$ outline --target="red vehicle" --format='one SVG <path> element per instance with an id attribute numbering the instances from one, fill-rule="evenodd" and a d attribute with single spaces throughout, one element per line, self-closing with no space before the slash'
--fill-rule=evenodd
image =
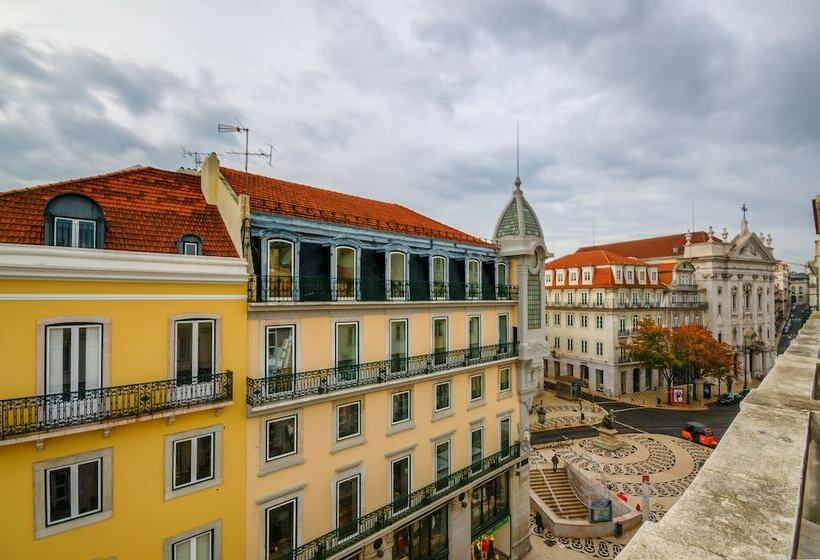
<path id="1" fill-rule="evenodd" d="M 696 422 L 687 422 L 681 431 L 681 437 L 689 441 L 713 448 L 717 445 L 718 442 L 711 428 L 700 423 Z"/>

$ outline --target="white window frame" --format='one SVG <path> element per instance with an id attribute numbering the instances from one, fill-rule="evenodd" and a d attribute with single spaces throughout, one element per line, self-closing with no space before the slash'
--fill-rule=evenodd
<path id="1" fill-rule="evenodd" d="M 339 366 L 339 327 L 342 326 L 355 325 L 356 341 L 356 365 L 360 365 L 361 337 L 359 321 L 340 321 L 334 323 L 334 365 L 337 369 Z"/>
<path id="2" fill-rule="evenodd" d="M 507 264 L 503 262 L 497 262 L 496 265 L 496 285 L 500 285 L 499 281 L 500 277 L 504 279 L 504 286 L 509 286 L 508 270 Z M 499 271 L 502 267 L 504 271 L 503 275 L 499 274 Z"/>
<path id="3" fill-rule="evenodd" d="M 212 432 L 175 439 L 172 443 L 172 455 L 171 490 L 176 491 L 182 490 L 199 484 L 206 483 L 214 479 L 216 475 L 216 434 Z M 177 457 L 176 449 L 178 445 L 186 441 L 191 441 L 191 454 L 190 458 L 191 466 L 191 481 L 180 485 L 176 485 Z M 211 444 L 210 469 L 210 475 L 206 477 L 198 478 L 196 461 L 198 448 L 200 439 L 210 438 Z"/>
<path id="4" fill-rule="evenodd" d="M 391 496 L 390 494 L 389 499 L 391 505 L 395 500 L 392 494 L 395 482 L 394 475 L 394 465 L 399 462 L 407 460 L 408 484 L 407 493 L 404 499 L 406 500 L 407 506 L 400 509 L 395 509 L 391 508 L 393 514 L 399 513 L 408 509 L 411 505 L 410 498 L 413 486 L 412 465 L 412 455 L 408 453 L 395 458 L 390 461 L 390 472 L 389 476 Z"/>
<path id="5" fill-rule="evenodd" d="M 172 560 L 177 560 L 176 551 L 177 546 L 190 541 L 191 543 L 191 552 L 192 550 L 191 558 L 198 558 L 196 547 L 196 539 L 204 535 L 210 535 L 210 552 L 211 552 L 209 560 L 213 560 L 214 558 L 215 538 L 214 531 L 210 529 L 182 539 L 178 540 L 171 544 L 172 556 Z"/>
<path id="6" fill-rule="evenodd" d="M 472 402 L 478 401 L 484 398 L 484 392 L 483 373 L 479 373 L 470 376 L 468 385 L 469 389 L 469 401 Z M 480 378 L 481 382 L 481 394 L 477 397 L 473 398 L 472 392 L 472 384 L 473 386 L 472 380 L 475 378 Z"/>
<path id="7" fill-rule="evenodd" d="M 507 422 L 509 425 L 508 434 L 507 451 L 509 452 L 512 445 L 513 435 L 512 428 L 513 430 L 512 420 L 511 416 L 507 415 L 498 419 L 498 427 L 499 451 L 500 453 L 503 449 L 502 431 L 501 427 L 504 422 Z"/>
<path id="8" fill-rule="evenodd" d="M 433 405 L 434 413 L 442 412 L 448 410 L 452 408 L 452 385 L 450 380 L 434 384 L 433 391 Z M 446 407 L 438 408 L 438 387 L 443 385 L 447 386 L 448 403 Z"/>
<path id="9" fill-rule="evenodd" d="M 403 372 L 407 370 L 408 365 L 407 360 L 409 357 L 409 340 L 410 336 L 409 329 L 409 320 L 405 318 L 401 318 L 399 319 L 392 319 L 388 321 L 388 359 L 390 363 L 390 368 L 391 372 Z M 404 358 L 404 363 L 402 369 L 397 370 L 393 370 L 393 346 L 392 327 L 394 323 L 404 323 L 405 325 Z"/>
<path id="10" fill-rule="evenodd" d="M 98 513 L 103 510 L 103 490 L 102 486 L 103 470 L 103 457 L 97 457 L 97 458 L 70 464 L 45 469 L 45 500 L 46 526 L 50 527 Z M 71 512 L 68 517 L 54 521 L 51 520 L 50 497 L 50 473 L 57 470 L 64 470 L 69 469 L 71 495 L 69 500 Z M 80 514 L 78 511 L 79 497 L 79 467 L 82 465 L 92 464 L 97 463 L 97 481 L 98 507 L 94 510 Z"/>
<path id="11" fill-rule="evenodd" d="M 447 257 L 439 255 L 431 256 L 430 263 L 430 281 L 431 299 L 436 300 L 445 300 L 448 296 L 449 262 Z M 443 278 L 442 282 L 441 293 L 437 294 L 436 291 L 435 268 L 435 262 L 438 260 L 443 261 Z"/>
<path id="12" fill-rule="evenodd" d="M 334 247 L 333 254 L 333 264 L 334 268 L 332 272 L 333 273 L 334 283 L 333 289 L 336 300 L 349 301 L 356 300 L 358 296 L 358 290 L 359 266 L 358 250 L 354 247 L 349 245 L 339 245 Z M 338 290 L 339 282 L 339 251 L 352 251 L 353 255 L 353 277 L 351 280 L 353 283 L 352 290 L 352 294 L 348 295 L 339 296 Z"/>
<path id="13" fill-rule="evenodd" d="M 55 393 L 49 393 L 49 376 L 52 356 L 49 351 L 51 331 L 57 329 L 70 329 L 71 345 L 70 393 L 79 391 L 79 355 L 78 334 L 80 328 L 96 329 L 98 333 L 99 348 L 97 382 L 97 388 L 104 388 L 104 339 L 103 323 L 56 323 L 45 326 L 45 355 L 44 394 L 62 394 L 62 390 Z M 89 392 L 94 388 L 88 387 Z"/>
<path id="14" fill-rule="evenodd" d="M 409 299 L 409 259 L 408 254 L 403 251 L 389 251 L 387 258 L 387 269 L 386 273 L 388 296 L 390 300 L 404 300 Z M 403 259 L 404 278 L 400 280 L 395 280 L 392 276 L 392 259 L 393 255 L 401 255 Z M 401 289 L 402 295 L 393 295 L 393 288 L 392 283 L 396 281 L 404 283 Z"/>
<path id="15" fill-rule="evenodd" d="M 212 377 L 218 373 L 218 367 L 216 351 L 217 329 L 217 320 L 210 318 L 190 318 L 188 319 L 179 319 L 174 321 L 174 339 L 173 343 L 174 363 L 174 379 L 178 379 L 178 370 L 179 362 L 177 354 L 178 350 L 178 328 L 180 324 L 188 323 L 192 323 L 191 350 L 191 383 L 198 383 L 198 362 L 199 356 L 198 347 L 199 341 L 198 332 L 200 323 L 210 323 L 212 330 L 211 346 L 212 372 Z"/>
<path id="16" fill-rule="evenodd" d="M 450 438 L 435 442 L 434 446 L 433 463 L 433 480 L 437 483 L 441 480 L 448 478 L 452 471 L 452 443 Z M 441 478 L 439 477 L 438 464 L 439 447 L 446 444 L 447 448 L 447 474 Z M 441 490 L 445 489 L 447 487 L 442 487 Z"/>
<path id="17" fill-rule="evenodd" d="M 507 367 L 499 368 L 499 372 L 498 376 L 499 380 L 499 392 L 505 392 L 511 390 L 511 368 Z M 504 387 L 503 378 L 503 373 L 506 372 L 507 376 L 507 380 L 506 387 Z"/>
<path id="18" fill-rule="evenodd" d="M 293 511 L 292 517 L 293 521 L 291 531 L 292 539 L 294 547 L 298 546 L 298 529 L 299 499 L 295 498 L 265 508 L 264 513 L 264 549 L 262 553 L 262 558 L 268 559 L 267 551 L 270 549 L 270 537 L 269 533 L 270 519 L 270 513 L 274 510 L 283 507 L 292 505 Z"/>
<path id="19" fill-rule="evenodd" d="M 271 245 L 274 243 L 282 243 L 290 245 L 292 258 L 290 274 L 284 277 L 290 279 L 291 292 L 289 296 L 282 296 L 278 294 L 274 297 L 279 300 L 289 300 L 294 298 L 296 290 L 297 266 L 296 244 L 292 241 L 284 238 L 273 238 L 267 240 L 267 268 L 265 272 L 268 284 L 272 276 L 270 267 L 271 259 Z M 266 295 L 270 293 L 266 288 Z"/>
<path id="20" fill-rule="evenodd" d="M 59 216 L 55 216 L 53 226 L 53 245 L 57 247 L 57 224 L 59 220 L 70 222 L 71 224 L 71 232 L 70 245 L 67 247 L 79 248 L 79 227 L 81 222 L 93 224 L 93 236 L 94 244 L 92 248 L 97 248 L 97 224 L 95 220 L 91 220 Z"/>
<path id="21" fill-rule="evenodd" d="M 469 463 L 471 466 L 476 463 L 480 463 L 483 459 L 485 455 L 485 434 L 483 425 L 478 425 L 480 426 L 471 427 L 468 434 L 468 451 Z M 481 450 L 480 457 L 477 461 L 473 459 L 473 434 L 478 431 L 482 432 L 481 433 L 481 437 L 480 448 Z"/>
<path id="22" fill-rule="evenodd" d="M 445 348 L 444 353 L 449 351 L 449 317 L 433 317 L 431 320 L 431 353 L 436 354 L 436 330 L 435 326 L 437 321 L 443 321 L 445 327 L 444 331 L 445 343 Z"/>
<path id="23" fill-rule="evenodd" d="M 183 254 L 191 256 L 200 256 L 199 249 L 199 244 L 195 242 L 185 241 L 183 244 Z M 189 252 L 189 248 L 193 248 L 193 252 Z"/>
<path id="24" fill-rule="evenodd" d="M 362 402 L 358 400 L 343 403 L 336 405 L 336 421 L 335 440 L 338 442 L 361 436 L 362 432 L 362 417 L 361 413 L 362 409 Z M 358 423 L 357 421 L 358 431 L 353 434 L 346 435 L 342 437 L 339 436 L 340 424 L 339 413 L 340 409 L 350 406 L 357 406 Z"/>
<path id="25" fill-rule="evenodd" d="M 266 462 L 276 461 L 291 456 L 299 454 L 299 419 L 296 413 L 291 415 L 265 420 L 265 435 L 264 446 L 265 444 L 264 454 Z M 270 445 L 270 438 L 271 436 L 270 429 L 272 425 L 281 422 L 293 419 L 294 428 L 293 441 L 293 451 L 284 454 L 273 456 L 269 455 Z"/>
<path id="26" fill-rule="evenodd" d="M 335 525 L 338 530 L 339 528 L 339 498 L 340 494 L 339 489 L 342 484 L 351 480 L 356 479 L 357 481 L 357 506 L 356 519 L 360 518 L 362 514 L 362 476 L 360 472 L 355 474 L 335 481 L 336 496 L 335 497 Z M 347 536 L 340 538 L 340 543 L 353 537 L 359 533 L 356 531 Z"/>
<path id="27" fill-rule="evenodd" d="M 390 415 L 391 425 L 403 424 L 412 420 L 412 395 L 410 389 L 391 393 L 390 402 Z M 398 421 L 394 420 L 395 416 L 395 397 L 399 396 L 406 394 L 408 403 L 407 410 L 407 417 Z"/>
<path id="28" fill-rule="evenodd" d="M 482 277 L 481 262 L 477 259 L 467 259 L 465 271 L 466 288 L 467 292 L 466 299 L 481 299 L 482 292 L 481 291 L 481 275 Z M 476 283 L 470 283 L 470 265 L 475 262 L 476 268 Z M 475 287 L 477 294 L 470 294 L 473 285 Z"/>

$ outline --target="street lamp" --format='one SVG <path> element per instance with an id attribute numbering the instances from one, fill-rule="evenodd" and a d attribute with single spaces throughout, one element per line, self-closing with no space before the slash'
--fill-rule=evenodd
<path id="1" fill-rule="evenodd" d="M 537 414 L 539 423 L 543 426 L 545 422 L 546 418 L 546 415 L 547 411 L 541 404 L 537 410 Z"/>

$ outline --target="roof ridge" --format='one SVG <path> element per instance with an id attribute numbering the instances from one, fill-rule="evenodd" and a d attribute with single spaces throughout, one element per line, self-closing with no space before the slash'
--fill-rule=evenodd
<path id="1" fill-rule="evenodd" d="M 44 188 L 75 184 L 75 183 L 105 178 L 139 171 L 149 170 L 163 171 L 163 170 L 141 164 L 137 164 L 125 168 L 105 173 L 46 183 L 24 187 L 20 187 L 3 191 L 0 191 L 0 196 Z"/>

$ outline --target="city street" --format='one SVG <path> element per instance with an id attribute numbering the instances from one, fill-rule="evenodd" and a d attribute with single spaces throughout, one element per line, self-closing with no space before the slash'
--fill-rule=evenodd
<path id="1" fill-rule="evenodd" d="M 688 421 L 700 422 L 712 428 L 719 440 L 738 413 L 739 405 L 725 405 L 711 404 L 706 411 L 670 410 L 640 407 L 627 403 L 596 398 L 595 403 L 609 411 L 615 410 L 616 426 L 621 433 L 645 432 L 675 436 L 679 435 L 681 427 Z M 584 426 L 541 432 L 533 432 L 532 443 L 547 443 L 567 438 L 572 439 L 596 436 L 597 432 L 594 427 Z"/>

